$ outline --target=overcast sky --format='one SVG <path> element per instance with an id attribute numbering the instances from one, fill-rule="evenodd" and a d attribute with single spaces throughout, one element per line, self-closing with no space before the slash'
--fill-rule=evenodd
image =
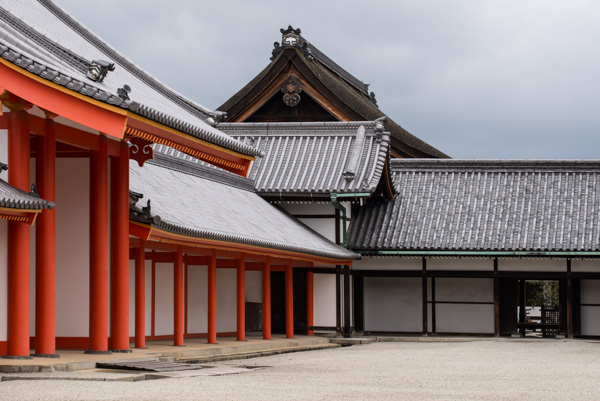
<path id="1" fill-rule="evenodd" d="M 370 85 L 376 95 L 380 109 L 413 134 L 455 158 L 600 158 L 600 2 L 593 0 L 491 0 L 487 1 L 465 0 L 276 1 L 110 0 L 96 1 L 54 0 L 77 19 L 138 65 L 168 85 L 206 107 L 215 109 L 245 85 L 269 63 L 273 42 L 282 40 L 279 29 L 290 25 L 301 28 L 303 36 L 349 72 Z"/>

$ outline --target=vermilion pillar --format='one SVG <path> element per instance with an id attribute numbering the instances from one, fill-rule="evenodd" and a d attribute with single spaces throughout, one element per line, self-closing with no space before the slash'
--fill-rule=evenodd
<path id="1" fill-rule="evenodd" d="M 29 325 L 30 293 L 30 226 L 22 222 L 8 221 L 8 252 L 7 295 L 8 311 L 7 353 L 9 358 L 30 358 L 29 347 L 30 329 Z M 8 115 L 8 175 L 9 183 L 19 189 L 29 192 L 29 161 L 30 155 L 29 120 L 27 111 L 14 109 Z"/>
<path id="2" fill-rule="evenodd" d="M 285 266 L 285 274 L 286 314 L 286 338 L 293 338 L 294 336 L 293 306 L 293 266 L 291 261 Z"/>
<path id="3" fill-rule="evenodd" d="M 135 261 L 135 348 L 146 348 L 145 343 L 145 241 L 140 239 L 140 244 L 137 249 Z"/>
<path id="4" fill-rule="evenodd" d="M 55 352 L 55 210 L 45 210 L 38 216 L 36 228 L 36 357 L 59 357 Z M 55 173 L 56 157 L 55 124 L 50 113 L 46 113 L 45 136 L 37 136 L 36 149 L 36 180 L 38 192 L 41 198 L 51 202 L 55 202 Z"/>
<path id="5" fill-rule="evenodd" d="M 314 326 L 314 274 L 312 271 L 308 271 L 307 274 L 307 326 L 312 327 Z M 314 329 L 307 329 L 307 335 L 314 335 Z"/>
<path id="6" fill-rule="evenodd" d="M 111 324 L 110 328 L 111 336 L 111 351 L 116 352 L 131 352 L 129 348 L 129 220 L 129 151 L 127 142 L 121 142 L 119 156 L 111 159 L 111 269 L 110 273 L 111 295 Z"/>
<path id="7" fill-rule="evenodd" d="M 263 269 L 262 281 L 263 291 L 262 297 L 263 301 L 263 339 L 267 340 L 271 339 L 271 292 L 270 277 L 271 271 L 270 266 L 270 258 L 268 257 L 264 264 Z"/>
<path id="8" fill-rule="evenodd" d="M 245 259 L 243 254 L 242 257 L 237 260 L 237 341 L 245 341 Z"/>
<path id="9" fill-rule="evenodd" d="M 101 134 L 98 139 L 99 145 L 97 152 L 91 152 L 90 161 L 90 248 L 89 309 L 90 313 L 89 320 L 89 349 L 86 353 L 98 354 L 109 353 L 108 348 L 108 229 L 108 159 L 107 140 L 105 136 Z"/>
<path id="10" fill-rule="evenodd" d="M 212 344 L 216 343 L 217 335 L 217 330 L 216 326 L 217 321 L 216 317 L 217 313 L 217 300 L 216 277 L 216 270 L 217 264 L 216 255 L 216 251 L 213 250 L 212 254 L 209 258 L 208 267 L 208 343 Z"/>
<path id="11" fill-rule="evenodd" d="M 183 252 L 181 246 L 179 246 L 174 259 L 174 346 L 184 346 L 184 306 L 183 283 Z"/>

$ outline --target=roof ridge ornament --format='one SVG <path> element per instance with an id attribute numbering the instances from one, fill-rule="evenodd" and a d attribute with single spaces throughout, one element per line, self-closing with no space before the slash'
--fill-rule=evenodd
<path id="1" fill-rule="evenodd" d="M 114 63 L 108 61 L 102 60 L 94 60 L 88 65 L 88 70 L 86 76 L 90 79 L 97 82 L 103 82 L 104 78 L 105 78 L 109 71 L 114 71 L 115 67 Z"/>
<path id="2" fill-rule="evenodd" d="M 129 191 L 129 215 L 130 219 L 146 224 L 156 224 L 154 225 L 161 224 L 162 220 L 158 215 L 152 215 L 151 210 L 151 203 L 150 199 L 147 200 L 147 204 L 141 208 L 136 205 L 138 201 L 144 197 L 144 195 L 133 191 Z"/>
<path id="3" fill-rule="evenodd" d="M 289 47 L 299 45 L 301 40 L 300 36 L 301 32 L 300 28 L 294 29 L 290 24 L 287 29 L 279 29 L 282 34 L 282 43 L 281 41 L 283 47 Z"/>
<path id="4" fill-rule="evenodd" d="M 0 162 L 0 174 L 3 171 L 7 171 L 8 169 L 8 165 L 4 163 Z"/>

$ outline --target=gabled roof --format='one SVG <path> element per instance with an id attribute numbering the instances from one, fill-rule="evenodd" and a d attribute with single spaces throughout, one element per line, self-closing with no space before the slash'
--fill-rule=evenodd
<path id="1" fill-rule="evenodd" d="M 150 225 L 154 230 L 179 236 L 184 239 L 203 241 L 213 245 L 218 244 L 233 249 L 242 246 L 251 247 L 256 250 L 271 253 L 275 250 L 299 259 L 317 260 L 324 258 L 334 262 L 341 261 L 347 262 L 359 256 L 332 243 L 282 210 L 270 204 L 255 193 L 252 181 L 223 171 L 161 152 L 157 152 L 155 160 L 147 162 L 142 169 L 132 161 L 130 165 L 130 190 L 145 196 L 133 205 L 142 223 Z M 144 217 L 140 213 L 147 200 L 151 201 L 151 211 Z"/>
<path id="2" fill-rule="evenodd" d="M 148 126 L 149 131 L 153 129 L 153 122 L 189 136 L 191 141 L 201 140 L 239 154 L 252 157 L 261 155 L 256 149 L 232 139 L 209 124 L 218 119 L 220 113 L 212 111 L 186 98 L 168 87 L 123 56 L 49 0 L 24 1 L 2 0 L 0 4 L 0 61 L 4 64 L 19 67 L 28 73 L 66 89 L 72 96 L 91 99 L 126 111 L 131 118 L 138 116 L 143 117 L 135 127 Z M 88 72 L 93 65 L 99 65 L 98 59 L 113 64 L 114 70 L 109 69 L 103 81 L 88 78 Z M 3 87 L 10 90 L 7 83 L 0 81 Z"/>
<path id="3" fill-rule="evenodd" d="M 377 106 L 373 94 L 368 92 L 368 86 L 356 78 L 330 59 L 322 52 L 300 35 L 300 30 L 294 30 L 290 27 L 286 30 L 282 30 L 282 44 L 276 43 L 271 63 L 251 81 L 217 109 L 227 114 L 227 122 L 244 122 L 261 106 L 272 97 L 281 95 L 280 90 L 290 76 L 295 78 L 300 89 L 304 92 L 299 96 L 310 96 L 340 121 L 372 121 L 386 115 Z M 448 156 L 411 134 L 388 117 L 384 127 L 391 133 L 392 154 L 397 157 L 422 157 L 447 158 Z"/>
<path id="4" fill-rule="evenodd" d="M 251 143 L 264 153 L 265 157 L 255 161 L 248 176 L 255 181 L 256 190 L 263 196 L 281 198 L 302 195 L 327 195 L 334 193 L 373 193 L 379 185 L 388 156 L 389 140 L 389 132 L 385 132 L 381 121 L 365 121 L 361 122 L 269 123 L 223 123 L 217 127 L 238 140 Z"/>
<path id="5" fill-rule="evenodd" d="M 37 196 L 14 187 L 2 179 L 0 179 L 0 208 L 20 210 L 26 210 L 39 211 L 43 209 L 53 209 L 56 203 L 52 202 L 49 202 Z"/>
<path id="6" fill-rule="evenodd" d="M 392 160 L 391 169 L 397 195 L 393 201 L 369 202 L 361 210 L 352 224 L 349 242 L 351 249 L 366 253 L 380 251 L 484 251 L 574 252 L 600 251 L 600 161 L 516 160 Z"/>

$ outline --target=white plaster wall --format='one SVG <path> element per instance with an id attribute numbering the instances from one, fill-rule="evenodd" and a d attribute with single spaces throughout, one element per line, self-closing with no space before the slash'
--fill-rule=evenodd
<path id="1" fill-rule="evenodd" d="M 152 261 L 146 259 L 145 264 L 145 335 L 150 337 L 152 328 L 152 277 Z"/>
<path id="2" fill-rule="evenodd" d="M 319 274 L 315 273 L 313 282 L 314 284 L 313 288 L 314 326 L 335 327 L 336 323 L 336 311 L 335 288 L 335 274 Z"/>
<path id="3" fill-rule="evenodd" d="M 381 277 L 364 277 L 364 301 L 365 331 L 421 332 L 422 328 L 422 287 L 421 278 Z"/>
<path id="4" fill-rule="evenodd" d="M 230 268 L 217 269 L 217 333 L 230 332 L 235 332 L 237 329 L 237 273 L 236 269 Z"/>
<path id="5" fill-rule="evenodd" d="M 262 271 L 245 271 L 245 302 L 255 302 L 262 303 Z"/>
<path id="6" fill-rule="evenodd" d="M 135 291 L 135 260 L 129 260 L 129 336 L 131 337 L 135 336 L 135 300 L 136 296 Z"/>
<path id="7" fill-rule="evenodd" d="M 440 301 L 451 302 L 493 302 L 494 298 L 493 291 L 493 279 L 489 278 L 435 278 L 435 287 L 436 291 L 435 296 L 436 302 Z"/>
<path id="8" fill-rule="evenodd" d="M 7 239 L 8 241 L 7 231 L 8 221 L 2 219 L 0 222 L 0 341 L 7 341 L 7 249 Z"/>
<path id="9" fill-rule="evenodd" d="M 516 271 L 539 272 L 543 271 L 552 272 L 567 272 L 567 263 L 565 259 L 538 259 L 524 258 L 520 259 L 516 258 L 498 259 L 498 271 Z"/>
<path id="10" fill-rule="evenodd" d="M 207 312 L 208 308 L 207 293 L 207 266 L 196 266 L 188 265 L 188 312 L 187 316 L 188 320 L 188 333 L 207 333 Z"/>
<path id="11" fill-rule="evenodd" d="M 467 333 L 490 334 L 494 333 L 494 306 L 490 304 L 436 304 L 436 331 L 442 333 Z"/>
<path id="12" fill-rule="evenodd" d="M 352 270 L 422 270 L 422 258 L 417 258 L 381 257 L 363 257 L 362 259 L 354 261 L 352 265 Z"/>
<path id="13" fill-rule="evenodd" d="M 427 258 L 427 270 L 445 270 L 480 271 L 493 271 L 493 259 L 479 259 L 457 258 L 446 259 L 442 258 Z"/>
<path id="14" fill-rule="evenodd" d="M 174 290 L 173 263 L 156 263 L 155 282 L 155 330 L 155 335 L 172 335 L 174 326 Z"/>
<path id="15" fill-rule="evenodd" d="M 323 218 L 316 219 L 314 218 L 301 218 L 297 219 L 309 227 L 329 240 L 335 243 L 335 219 Z M 343 241 L 343 237 L 340 235 L 340 241 Z"/>
<path id="16" fill-rule="evenodd" d="M 87 337 L 89 332 L 89 163 L 87 159 L 59 158 L 56 163 L 56 320 L 56 335 L 70 337 Z"/>
<path id="17" fill-rule="evenodd" d="M 573 259 L 571 262 L 571 266 L 572 272 L 600 272 L 600 259 Z"/>
<path id="18" fill-rule="evenodd" d="M 582 279 L 581 282 L 580 296 L 581 304 L 600 304 L 600 280 L 594 280 Z"/>
<path id="19" fill-rule="evenodd" d="M 312 203 L 310 204 L 280 204 L 280 206 L 291 214 L 296 215 L 329 215 L 333 216 L 335 213 L 335 208 L 330 204 L 322 204 Z M 335 218 L 299 218 L 299 220 L 311 228 L 331 241 L 335 242 Z M 349 206 L 348 209 L 348 214 L 349 212 Z"/>
<path id="20" fill-rule="evenodd" d="M 152 304 L 151 306 L 152 298 L 152 260 L 146 260 L 145 263 L 145 306 L 145 335 L 151 335 L 151 316 Z M 135 319 L 136 315 L 135 310 L 135 301 L 136 297 L 135 284 L 135 260 L 129 260 L 129 319 L 130 335 L 131 337 L 135 336 Z"/>

